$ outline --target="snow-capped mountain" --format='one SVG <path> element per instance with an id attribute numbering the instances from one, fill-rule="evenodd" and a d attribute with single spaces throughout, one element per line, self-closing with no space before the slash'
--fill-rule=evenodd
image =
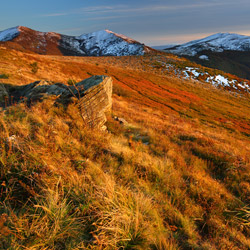
<path id="1" fill-rule="evenodd" d="M 195 56 L 198 53 L 202 51 L 222 52 L 225 51 L 250 51 L 250 37 L 242 35 L 229 33 L 218 33 L 199 40 L 195 40 L 184 44 L 164 49 L 168 52 L 176 54 L 181 55 Z"/>
<path id="2" fill-rule="evenodd" d="M 87 34 L 82 35 L 76 38 L 79 40 L 79 47 L 82 51 L 86 51 L 90 55 L 94 56 L 111 55 L 121 56 L 128 55 L 144 55 L 145 51 L 144 45 L 132 39 L 122 35 L 113 32 L 108 30 L 103 30 L 101 31 L 95 32 Z"/>
<path id="3" fill-rule="evenodd" d="M 3 42 L 13 48 L 26 51 L 30 51 L 41 54 L 86 56 L 115 56 L 138 55 L 142 55 L 149 52 L 152 49 L 130 38 L 120 34 L 118 34 L 108 30 L 103 30 L 78 36 L 69 36 L 51 32 L 39 32 L 22 26 L 18 26 L 0 32 L 0 42 Z"/>
<path id="4" fill-rule="evenodd" d="M 241 78 L 250 79 L 250 37 L 242 35 L 229 33 L 218 33 L 199 40 L 195 40 L 181 45 L 177 45 L 170 48 L 166 48 L 164 51 L 178 55 L 186 57 L 190 60 L 207 67 L 218 69 L 231 74 L 236 75 Z"/>

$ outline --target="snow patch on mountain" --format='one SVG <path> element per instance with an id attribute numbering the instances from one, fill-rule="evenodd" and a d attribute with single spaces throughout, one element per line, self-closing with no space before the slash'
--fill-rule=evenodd
<path id="1" fill-rule="evenodd" d="M 233 88 L 237 90 L 241 90 L 239 89 L 242 88 L 247 92 L 250 92 L 250 87 L 249 83 L 245 82 L 239 82 L 236 80 L 235 79 L 231 80 L 224 76 L 219 74 L 217 75 L 211 75 L 207 72 L 202 72 L 201 69 L 197 68 L 187 67 L 179 73 L 182 75 L 183 73 L 186 79 L 198 80 L 202 82 L 203 81 L 207 83 L 211 83 L 213 85 L 217 87 L 219 86 Z"/>
<path id="2" fill-rule="evenodd" d="M 203 69 L 196 67 L 187 67 L 181 68 L 177 66 L 174 64 L 164 62 L 164 61 L 159 60 L 151 66 L 159 68 L 160 67 L 162 72 L 167 75 L 172 75 L 173 74 L 179 78 L 181 79 L 190 80 L 188 81 L 193 80 L 202 83 L 208 83 L 214 86 L 215 87 L 222 87 L 231 90 L 250 93 L 250 82 L 248 81 L 241 81 L 234 79 L 230 79 L 226 76 L 219 74 L 214 74 L 209 73 Z"/>
<path id="3" fill-rule="evenodd" d="M 226 86 L 230 87 L 229 80 L 223 76 L 222 75 L 218 75 L 215 77 L 215 81 L 217 81 L 220 85 L 224 84 L 222 85 Z"/>
<path id="4" fill-rule="evenodd" d="M 199 40 L 195 40 L 181 45 L 175 46 L 171 48 L 166 48 L 165 50 L 172 53 L 181 55 L 185 55 L 194 56 L 198 53 L 205 50 L 209 50 L 215 52 L 222 52 L 226 50 L 239 51 L 250 51 L 250 37 L 242 35 L 229 33 L 218 33 Z"/>
<path id="5" fill-rule="evenodd" d="M 191 67 L 186 67 L 186 69 L 185 74 L 187 72 L 191 73 L 196 77 L 197 77 L 201 74 L 200 73 L 196 71 L 197 70 Z"/>
<path id="6" fill-rule="evenodd" d="M 18 26 L 16 27 L 11 28 L 1 31 L 0 32 L 0 42 L 4 42 L 9 41 L 13 39 L 19 35 L 20 31 Z"/>
<path id="7" fill-rule="evenodd" d="M 207 60 L 208 62 L 209 58 L 207 55 L 201 55 L 200 54 L 199 59 L 203 60 Z"/>
<path id="8" fill-rule="evenodd" d="M 239 87 L 243 88 L 248 92 L 250 92 L 250 85 L 246 82 L 239 82 L 236 80 L 235 79 L 231 80 L 224 76 L 219 74 L 217 75 L 211 75 L 207 72 L 202 72 L 201 69 L 197 68 L 189 67 L 187 67 L 179 73 L 182 75 L 182 73 L 185 77 L 185 79 L 189 79 L 202 81 L 202 78 L 206 83 L 210 83 L 213 85 L 217 87 L 219 86 L 226 87 L 232 87 L 239 90 L 238 86 Z"/>

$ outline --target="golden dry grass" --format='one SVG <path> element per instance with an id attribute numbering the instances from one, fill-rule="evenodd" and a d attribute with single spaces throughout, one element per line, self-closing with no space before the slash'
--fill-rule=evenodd
<path id="1" fill-rule="evenodd" d="M 29 108 L 21 103 L 0 112 L 0 170 L 0 207 L 1 249 L 250 249 L 249 235 L 250 157 L 249 137 L 250 133 L 250 103 L 247 97 L 234 95 L 194 82 L 183 81 L 171 75 L 163 75 L 160 69 L 151 68 L 150 63 L 156 60 L 154 56 L 116 58 L 112 57 L 94 58 L 82 58 L 30 55 L 19 52 L 0 49 L 1 59 L 0 73 L 9 74 L 9 79 L 1 79 L 6 83 L 18 85 L 41 79 L 45 79 L 67 83 L 68 79 L 80 80 L 94 74 L 110 74 L 114 80 L 113 111 L 108 120 L 107 126 L 110 133 L 105 133 L 85 127 L 77 109 L 72 104 L 66 111 L 53 105 L 53 98 L 48 99 Z M 112 116 L 124 117 L 130 125 L 124 126 L 115 121 Z M 34 61 L 38 62 L 38 72 L 33 74 L 29 65 Z M 175 57 L 168 56 L 167 60 L 181 60 Z M 6 140 L 13 135 L 17 136 L 15 140 Z M 17 74 L 19 69 L 23 75 Z"/>

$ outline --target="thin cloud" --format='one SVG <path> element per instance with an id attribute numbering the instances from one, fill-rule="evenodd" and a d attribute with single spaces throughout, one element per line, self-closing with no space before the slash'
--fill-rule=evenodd
<path id="1" fill-rule="evenodd" d="M 76 9 L 70 10 L 67 12 L 60 13 L 62 12 L 56 13 L 52 13 L 40 15 L 44 17 L 48 17 L 65 16 L 75 14 L 80 14 L 87 13 L 92 14 L 99 13 L 104 12 L 102 13 L 108 12 L 106 13 L 112 12 L 119 9 L 125 7 L 122 5 L 118 5 L 114 6 L 93 6 L 85 8 Z"/>
<path id="2" fill-rule="evenodd" d="M 76 12 L 84 12 L 86 13 L 99 12 L 112 11 L 117 9 L 120 8 L 124 7 L 124 5 L 118 5 L 114 6 L 95 6 L 84 8 L 82 8 Z"/>
<path id="3" fill-rule="evenodd" d="M 125 18 L 129 17 L 126 15 L 121 16 L 123 15 L 116 15 L 114 16 L 107 16 L 93 17 L 87 18 L 83 20 L 87 21 L 85 20 L 89 21 L 102 20 L 116 19 Z"/>
<path id="4" fill-rule="evenodd" d="M 211 2 L 209 3 L 203 3 L 175 5 L 150 5 L 142 7 L 131 7 L 127 5 L 122 5 L 106 6 L 100 5 L 102 6 L 94 6 L 72 10 L 69 11 L 64 13 L 54 13 L 41 15 L 45 17 L 50 17 L 63 16 L 75 14 L 96 14 L 125 13 L 141 13 L 145 14 L 150 13 L 170 11 L 176 10 L 176 11 L 180 10 L 184 10 L 200 8 L 206 8 L 211 7 L 222 6 L 227 5 L 223 2 Z M 237 4 L 234 2 L 230 2 L 230 4 Z M 236 3 L 239 4 L 239 2 Z M 244 0 L 242 1 L 245 2 Z"/>
<path id="5" fill-rule="evenodd" d="M 43 17 L 52 17 L 65 16 L 69 15 L 69 13 L 53 13 L 49 14 L 45 14 L 41 15 Z"/>
<path id="6" fill-rule="evenodd" d="M 178 10 L 184 10 L 191 9 L 204 8 L 222 6 L 243 3 L 248 3 L 244 0 L 241 1 L 236 3 L 235 1 L 233 2 L 226 2 L 228 3 L 223 2 L 197 3 L 193 4 L 171 5 L 150 5 L 142 7 L 132 7 L 124 5 L 108 6 L 96 6 L 87 8 L 83 8 L 77 11 L 79 13 L 92 13 L 96 14 L 103 13 L 108 13 L 119 12 L 119 13 L 123 12 L 134 13 L 132 12 L 141 13 L 139 12 L 144 13 L 150 12 L 151 13 Z"/>

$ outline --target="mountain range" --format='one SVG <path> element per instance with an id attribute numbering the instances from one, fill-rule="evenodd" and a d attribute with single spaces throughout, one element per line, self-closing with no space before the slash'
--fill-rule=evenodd
<path id="1" fill-rule="evenodd" d="M 224 34 L 220 33 L 203 39 L 190 42 L 183 45 L 165 47 L 165 52 L 187 57 L 188 59 L 184 65 L 180 66 L 180 63 L 170 62 L 166 62 L 159 59 L 153 63 L 155 67 L 161 68 L 163 72 L 177 76 L 184 79 L 191 79 L 211 84 L 217 87 L 221 87 L 234 92 L 249 93 L 250 87 L 249 81 L 244 80 L 250 77 L 250 71 L 246 65 L 244 70 L 247 74 L 240 74 L 237 70 L 234 61 L 241 59 L 233 57 L 234 53 L 240 53 L 246 57 L 250 54 L 249 47 L 250 38 L 235 34 Z M 145 45 L 127 36 L 115 33 L 109 30 L 103 30 L 77 36 L 72 36 L 64 35 L 53 32 L 39 32 L 23 26 L 17 26 L 0 32 L 0 45 L 8 49 L 13 49 L 19 51 L 44 55 L 75 56 L 126 56 L 150 54 L 155 54 L 156 50 Z M 231 76 L 218 71 L 217 72 L 202 68 L 201 65 L 218 69 L 234 74 L 235 76 Z M 231 60 L 227 57 L 231 52 L 233 59 Z M 223 66 L 227 65 L 232 70 L 228 70 Z M 201 64 L 197 65 L 189 61 L 194 61 Z M 242 77 L 244 79 L 238 79 L 236 76 Z M 163 52 L 158 52 L 160 56 Z"/>
<path id="2" fill-rule="evenodd" d="M 78 56 L 114 56 L 137 55 L 142 55 L 151 51 L 152 49 L 135 40 L 120 34 L 115 33 L 109 30 L 103 30 L 78 36 L 70 36 L 52 32 L 39 32 L 23 26 L 18 26 L 0 32 L 0 43 L 4 43 L 5 46 L 27 52 L 32 52 L 40 54 L 55 55 Z"/>
<path id="3" fill-rule="evenodd" d="M 218 33 L 199 40 L 195 40 L 181 45 L 177 45 L 170 47 L 169 46 L 164 49 L 164 51 L 178 55 L 183 56 L 204 66 L 215 68 L 238 76 L 243 78 L 250 79 L 250 37 L 242 35 L 229 33 Z"/>
<path id="4" fill-rule="evenodd" d="M 242 35 L 229 33 L 219 33 L 212 35 L 202 39 L 192 41 L 184 44 L 166 48 L 169 52 L 176 54 L 183 55 L 195 56 L 196 55 L 200 52 L 208 50 L 209 51 L 215 52 L 234 51 L 250 51 L 250 37 Z"/>
<path id="5" fill-rule="evenodd" d="M 155 53 L 156 49 L 184 57 L 194 62 L 204 66 L 224 71 L 245 79 L 250 79 L 250 37 L 237 34 L 225 33 L 218 33 L 199 40 L 195 40 L 181 45 L 173 45 L 163 46 L 151 48 L 140 42 L 121 34 L 118 34 L 107 29 L 77 36 L 70 36 L 52 32 L 41 32 L 22 26 L 17 26 L 0 32 L 0 45 L 13 49 L 25 52 L 47 55 L 82 56 L 118 56 L 141 55 L 151 53 Z"/>

